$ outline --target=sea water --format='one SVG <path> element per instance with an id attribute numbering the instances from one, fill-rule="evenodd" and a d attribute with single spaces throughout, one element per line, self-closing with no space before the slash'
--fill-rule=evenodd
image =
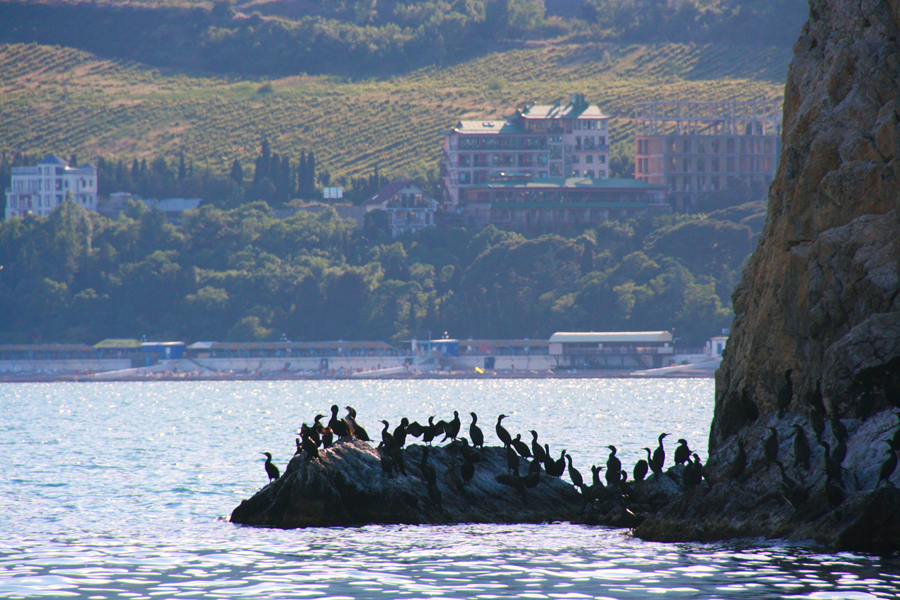
<path id="1" fill-rule="evenodd" d="M 900 558 L 847 553 L 829 554 L 817 547 L 765 540 L 745 540 L 716 544 L 660 544 L 634 539 L 626 530 L 559 523 L 528 525 L 386 526 L 281 530 L 236 526 L 227 521 L 232 509 L 267 483 L 261 452 L 270 451 L 282 470 L 293 453 L 296 429 L 333 405 L 352 405 L 373 439 L 379 439 L 380 418 L 395 426 L 403 416 L 424 423 L 431 414 L 448 421 L 458 409 L 466 433 L 474 410 L 489 444 L 497 444 L 493 426 L 499 413 L 509 414 L 503 425 L 528 441 L 533 428 L 556 456 L 564 447 L 588 477 L 590 464 L 605 465 L 609 444 L 615 445 L 628 471 L 664 431 L 670 458 L 677 438 L 685 438 L 704 460 L 713 407 L 713 382 L 707 379 L 655 380 L 629 379 L 519 380 L 272 381 L 0 384 L 0 598 L 412 598 L 886 598 L 900 595 Z"/>

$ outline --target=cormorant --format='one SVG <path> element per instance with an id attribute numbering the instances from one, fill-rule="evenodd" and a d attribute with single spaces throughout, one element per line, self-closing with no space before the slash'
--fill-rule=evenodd
<path id="1" fill-rule="evenodd" d="M 832 458 L 840 465 L 842 464 L 846 456 L 847 448 L 845 440 L 839 438 L 836 443 L 831 453 Z"/>
<path id="2" fill-rule="evenodd" d="M 738 438 L 737 442 L 738 446 L 734 461 L 729 472 L 729 477 L 736 480 L 742 475 L 746 467 L 747 459 L 745 449 L 744 450 L 742 439 Z"/>
<path id="3" fill-rule="evenodd" d="M 741 395 L 741 404 L 743 413 L 747 421 L 753 422 L 758 418 L 759 412 L 757 405 L 750 396 L 749 390 L 745 388 Z"/>
<path id="4" fill-rule="evenodd" d="M 687 441 L 684 439 L 678 439 L 678 445 L 674 451 L 674 463 L 678 465 L 682 465 L 690 460 L 691 450 L 689 449 Z"/>
<path id="5" fill-rule="evenodd" d="M 648 460 L 641 459 L 637 461 L 633 470 L 633 477 L 636 482 L 640 482 L 644 480 L 649 470 L 649 461 L 651 457 L 649 448 L 642 448 L 647 452 Z"/>
<path id="6" fill-rule="evenodd" d="M 782 418 L 786 409 L 787 409 L 791 402 L 793 395 L 793 386 L 791 378 L 791 374 L 794 370 L 789 368 L 785 372 L 785 382 L 778 391 L 777 396 L 778 418 Z"/>
<path id="7" fill-rule="evenodd" d="M 626 501 L 630 501 L 634 498 L 634 494 L 633 490 L 629 484 L 627 480 L 627 473 L 625 470 L 621 470 L 620 474 L 620 478 L 617 484 L 621 494 Z"/>
<path id="8" fill-rule="evenodd" d="M 521 434 L 517 434 L 517 435 L 512 441 L 512 445 L 516 450 L 522 458 L 531 458 L 532 454 L 528 446 L 525 442 L 521 441 Z"/>
<path id="9" fill-rule="evenodd" d="M 330 427 L 323 427 L 323 431 L 321 432 L 322 448 L 327 449 L 332 447 L 334 442 L 334 436 L 333 432 Z"/>
<path id="10" fill-rule="evenodd" d="M 428 463 L 428 459 L 430 447 L 426 446 L 423 449 L 422 457 L 420 463 L 420 471 L 426 483 L 432 484 L 436 482 L 436 469 Z"/>
<path id="11" fill-rule="evenodd" d="M 393 470 L 393 460 L 390 454 L 390 450 L 388 446 L 379 446 L 377 450 L 379 455 L 381 467 L 384 475 L 390 479 L 394 479 Z"/>
<path id="12" fill-rule="evenodd" d="M 280 473 L 278 467 L 272 463 L 272 455 L 268 452 L 261 453 L 267 457 L 264 466 L 270 482 L 276 480 L 280 477 Z"/>
<path id="13" fill-rule="evenodd" d="M 809 421 L 818 443 L 822 441 L 825 427 L 823 413 L 814 408 L 809 411 Z"/>
<path id="14" fill-rule="evenodd" d="M 767 429 L 771 432 L 764 442 L 763 449 L 763 453 L 768 467 L 769 465 L 777 460 L 779 445 L 777 430 L 771 426 Z"/>
<path id="15" fill-rule="evenodd" d="M 417 438 L 422 437 L 424 433 L 424 427 L 416 421 L 415 421 L 408 423 L 407 429 L 407 434 L 412 437 Z"/>
<path id="16" fill-rule="evenodd" d="M 666 433 L 661 433 L 658 438 L 658 446 L 653 453 L 651 467 L 655 473 L 661 474 L 663 469 L 665 458 L 665 450 L 663 444 L 663 439 L 670 434 Z"/>
<path id="17" fill-rule="evenodd" d="M 426 486 L 429 497 L 433 503 L 438 509 L 442 509 L 442 497 L 439 489 L 435 481 L 431 481 L 426 482 Z"/>
<path id="18" fill-rule="evenodd" d="M 871 381 L 867 379 L 867 382 L 863 386 L 863 390 L 860 394 L 857 401 L 857 409 L 856 413 L 858 418 L 863 419 L 872 414 L 875 405 L 876 397 L 873 391 Z"/>
<path id="19" fill-rule="evenodd" d="M 836 440 L 842 441 L 846 441 L 849 437 L 848 432 L 844 424 L 840 420 L 837 416 L 832 416 L 830 420 L 832 434 Z"/>
<path id="20" fill-rule="evenodd" d="M 314 419 L 314 422 L 312 428 L 312 436 L 311 436 L 318 446 L 322 445 L 323 441 L 323 434 L 326 428 L 320 421 L 325 417 L 321 414 L 317 414 Z"/>
<path id="21" fill-rule="evenodd" d="M 538 443 L 538 433 L 534 430 L 530 430 L 532 437 L 531 447 L 534 458 L 542 463 L 545 461 L 546 454 L 543 447 Z"/>
<path id="22" fill-rule="evenodd" d="M 393 435 L 389 431 L 389 422 L 386 420 L 380 420 L 385 425 L 381 433 L 382 441 L 385 448 L 389 451 L 394 447 L 394 439 Z"/>
<path id="23" fill-rule="evenodd" d="M 827 442 L 823 441 L 818 444 L 824 448 L 824 468 L 827 476 L 830 477 L 842 485 L 842 467 L 831 455 L 831 450 L 830 446 Z"/>
<path id="24" fill-rule="evenodd" d="M 463 481 L 463 484 L 467 483 L 473 478 L 475 470 L 475 466 L 469 456 L 466 456 L 463 463 L 461 467 L 461 473 Z"/>
<path id="25" fill-rule="evenodd" d="M 519 465 L 520 463 L 518 454 L 512 446 L 508 445 L 505 448 L 506 459 L 508 467 L 511 473 L 518 476 L 519 472 Z"/>
<path id="26" fill-rule="evenodd" d="M 522 478 L 523 485 L 527 488 L 532 488 L 537 486 L 540 481 L 541 463 L 536 460 L 533 460 L 529 463 L 527 475 Z"/>
<path id="27" fill-rule="evenodd" d="M 298 436 L 296 439 L 295 437 L 296 450 L 294 456 L 301 454 L 303 450 L 301 444 L 300 439 Z"/>
<path id="28" fill-rule="evenodd" d="M 544 466 L 547 474 L 558 478 L 562 476 L 566 468 L 566 463 L 565 458 L 567 450 L 563 449 L 559 459 L 555 461 L 551 459 L 549 464 Z"/>
<path id="29" fill-rule="evenodd" d="M 550 454 L 549 448 L 548 444 L 544 444 L 544 452 L 542 461 L 545 467 L 545 471 L 549 474 L 553 471 L 555 463 Z"/>
<path id="30" fill-rule="evenodd" d="M 397 448 L 403 448 L 406 442 L 407 430 L 409 423 L 409 418 L 403 417 L 400 424 L 395 429 L 393 433 L 394 442 Z"/>
<path id="31" fill-rule="evenodd" d="M 351 437 L 351 432 L 349 426 L 345 420 L 338 417 L 339 406 L 335 405 L 332 405 L 331 410 L 332 415 L 329 421 L 328 426 L 338 437 L 340 439 Z"/>
<path id="32" fill-rule="evenodd" d="M 703 465 L 700 461 L 699 457 L 696 453 L 692 453 L 693 461 L 688 461 L 683 472 L 683 482 L 689 486 L 699 485 L 705 476 L 705 470 Z"/>
<path id="33" fill-rule="evenodd" d="M 826 498 L 831 506 L 835 507 L 842 503 L 845 496 L 844 491 L 839 482 L 838 482 L 826 474 L 825 489 Z"/>
<path id="34" fill-rule="evenodd" d="M 448 439 L 455 441 L 457 439 L 461 425 L 458 411 L 453 410 L 454 417 L 451 421 L 447 423 L 444 429 L 445 436 L 442 441 L 446 441 Z"/>
<path id="35" fill-rule="evenodd" d="M 316 428 L 317 423 L 314 422 L 313 426 L 309 426 L 304 423 L 301 426 L 300 433 L 301 437 L 310 437 L 317 445 L 317 446 L 321 444 L 321 438 L 319 433 Z"/>
<path id="36" fill-rule="evenodd" d="M 896 450 L 893 444 L 889 441 L 885 441 L 889 447 L 889 454 L 886 460 L 881 465 L 879 473 L 879 479 L 876 484 L 876 488 L 883 481 L 890 483 L 890 478 L 897 466 L 898 458 Z"/>
<path id="37" fill-rule="evenodd" d="M 782 495 L 796 511 L 805 503 L 809 492 L 802 486 L 786 475 L 784 468 L 781 462 L 776 460 L 775 462 L 779 468 L 781 475 L 780 487 Z"/>
<path id="38" fill-rule="evenodd" d="M 469 430 L 470 437 L 473 447 L 483 447 L 484 441 L 484 437 L 482 431 L 477 425 L 477 416 L 475 412 L 471 412 L 472 422 L 470 425 Z"/>
<path id="39" fill-rule="evenodd" d="M 505 446 L 510 446 L 512 442 L 511 436 L 507 430 L 502 426 L 502 420 L 507 417 L 504 413 L 498 416 L 497 422 L 495 427 L 496 433 L 498 437 Z"/>
<path id="40" fill-rule="evenodd" d="M 825 408 L 821 388 L 821 378 L 817 379 L 815 388 L 807 394 L 806 401 L 810 407 L 823 413 L 825 412 Z"/>
<path id="41" fill-rule="evenodd" d="M 345 419 L 351 431 L 351 435 L 363 441 L 371 441 L 366 431 L 356 420 L 357 413 L 350 405 L 346 407 L 348 414 Z"/>
<path id="42" fill-rule="evenodd" d="M 606 476 L 607 484 L 610 485 L 618 482 L 621 476 L 621 462 L 616 455 L 617 451 L 616 447 L 612 445 L 606 446 L 611 452 L 607 460 L 606 467 Z"/>
<path id="43" fill-rule="evenodd" d="M 434 416 L 429 416 L 428 421 L 428 425 L 425 426 L 422 437 L 423 442 L 427 444 L 431 444 L 434 438 L 439 434 L 438 427 L 434 422 Z"/>
<path id="44" fill-rule="evenodd" d="M 307 459 L 318 458 L 319 456 L 318 446 L 315 442 L 313 438 L 309 436 L 303 436 L 301 439 L 301 445 L 307 456 Z"/>
<path id="45" fill-rule="evenodd" d="M 570 455 L 566 455 L 568 462 L 568 472 L 570 479 L 574 485 L 580 489 L 584 495 L 585 488 L 582 475 L 574 466 Z"/>
<path id="46" fill-rule="evenodd" d="M 804 430 L 801 425 L 795 423 L 790 426 L 795 430 L 795 434 L 793 442 L 794 464 L 795 467 L 802 465 L 804 469 L 809 470 L 810 449 L 809 442 Z"/>

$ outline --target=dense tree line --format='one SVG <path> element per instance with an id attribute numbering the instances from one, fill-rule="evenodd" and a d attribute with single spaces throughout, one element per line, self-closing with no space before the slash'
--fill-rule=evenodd
<path id="1" fill-rule="evenodd" d="M 400 0 L 391 4 L 364 0 L 336 2 L 263 3 L 249 8 L 271 11 L 271 15 L 237 13 L 232 2 L 218 1 L 212 9 L 108 5 L 88 3 L 41 3 L 7 0 L 0 2 L 0 41 L 67 45 L 105 56 L 134 60 L 156 66 L 262 76 L 328 73 L 354 77 L 371 77 L 436 64 L 450 64 L 489 51 L 496 41 L 511 39 L 548 39 L 575 33 L 598 41 L 727 43 L 792 45 L 807 14 L 807 3 L 802 0 L 758 0 L 754 2 L 703 2 L 696 0 L 664 2 L 629 0 L 580 0 L 578 9 L 562 18 L 547 12 L 543 0 Z"/>
<path id="2" fill-rule="evenodd" d="M 66 201 L 48 217 L 15 218 L 0 224 L 0 343 L 59 342 L 95 342 L 107 337 L 196 340 L 268 340 L 380 339 L 391 342 L 445 330 L 458 337 L 545 338 L 557 330 L 639 330 L 674 329 L 682 344 L 699 345 L 731 323 L 730 295 L 761 223 L 762 204 L 746 205 L 703 216 L 672 215 L 608 223 L 572 237 L 552 235 L 530 238 L 490 227 L 477 232 L 459 228 L 433 228 L 393 241 L 373 218 L 358 230 L 330 209 L 318 215 L 303 211 L 287 219 L 276 219 L 267 203 L 256 202 L 225 209 L 209 204 L 184 214 L 181 227 L 168 224 L 164 215 L 135 202 L 114 222 Z"/>

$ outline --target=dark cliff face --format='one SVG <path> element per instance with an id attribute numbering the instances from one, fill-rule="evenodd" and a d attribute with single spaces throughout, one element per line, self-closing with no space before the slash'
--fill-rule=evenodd
<path id="1" fill-rule="evenodd" d="M 811 0 L 810 17 L 797 42 L 785 90 L 782 155 L 777 176 L 769 191 L 768 218 L 757 248 L 733 297 L 735 318 L 724 362 L 716 377 L 716 408 L 710 439 L 711 452 L 749 422 L 739 402 L 745 389 L 763 413 L 773 410 L 786 368 L 793 368 L 794 399 L 789 410 L 806 413 L 806 399 L 821 378 L 825 409 L 843 416 L 859 412 L 857 397 L 867 386 L 876 392 L 871 414 L 887 407 L 882 392 L 900 381 L 900 211 L 900 2 Z"/>

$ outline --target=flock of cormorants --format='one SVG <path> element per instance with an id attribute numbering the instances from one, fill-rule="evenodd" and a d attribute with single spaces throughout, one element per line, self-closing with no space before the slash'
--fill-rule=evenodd
<path id="1" fill-rule="evenodd" d="M 649 473 L 663 475 L 666 455 L 663 439 L 670 433 L 660 433 L 656 449 L 645 448 L 647 460 L 641 459 L 633 466 L 631 483 L 613 445 L 606 446 L 610 452 L 605 466 L 591 465 L 592 480 L 588 484 L 564 448 L 557 459 L 553 457 L 549 445 L 539 443 L 537 430 L 528 430 L 532 438 L 530 444 L 522 440 L 522 433 L 512 436 L 503 424 L 508 415 L 500 414 L 493 428 L 504 449 L 508 472 L 496 476 L 497 481 L 515 488 L 523 497 L 525 489 L 537 486 L 542 475 L 560 478 L 567 472 L 573 485 L 579 489 L 586 504 L 618 495 L 627 500 L 634 498 L 632 483 L 645 481 Z M 468 426 L 468 437 L 461 436 L 462 423 L 458 411 L 453 411 L 453 418 L 447 421 L 430 416 L 424 425 L 404 417 L 392 431 L 388 421 L 384 420 L 377 449 L 384 477 L 394 478 L 395 474 L 406 476 L 407 472 L 404 450 L 408 438 L 418 438 L 425 444 L 417 467 L 433 503 L 440 508 L 441 498 L 435 469 L 429 462 L 429 448 L 434 442 L 446 443 L 460 454 L 461 460 L 458 466 L 462 485 L 469 483 L 476 474 L 476 465 L 482 458 L 479 451 L 484 448 L 485 437 L 475 412 L 470 412 L 471 422 Z M 354 438 L 364 441 L 373 441 L 356 419 L 356 411 L 350 406 L 345 407 L 347 415 L 339 418 L 339 406 L 332 405 L 330 419 L 324 424 L 325 415 L 317 414 L 311 425 L 304 423 L 298 433 L 295 456 L 302 455 L 307 461 L 320 458 L 320 450 L 325 450 L 341 440 Z M 673 478 L 687 488 L 700 484 L 705 476 L 704 468 L 697 454 L 691 451 L 685 439 L 679 439 L 674 452 L 674 464 L 683 466 Z M 279 471 L 271 460 L 271 454 L 266 452 L 265 468 L 270 481 L 279 478 Z M 600 475 L 605 469 L 605 485 Z M 523 463 L 527 467 L 522 475 Z"/>
<path id="2" fill-rule="evenodd" d="M 659 434 L 656 448 L 643 447 L 647 458 L 638 460 L 633 469 L 631 483 L 613 445 L 606 446 L 610 451 L 605 466 L 591 465 L 592 480 L 588 485 L 564 448 L 554 459 L 548 445 L 539 443 L 537 430 L 529 430 L 532 439 L 529 446 L 518 433 L 514 438 L 502 424 L 507 415 L 500 414 L 493 429 L 505 450 L 508 473 L 495 476 L 499 482 L 514 487 L 523 495 L 525 488 L 537 486 L 542 474 L 560 479 L 567 471 L 572 484 L 579 489 L 586 503 L 614 496 L 629 500 L 635 497 L 632 483 L 644 481 L 651 472 L 657 476 L 663 475 L 666 456 L 664 440 L 670 433 Z M 441 496 L 434 467 L 429 463 L 429 448 L 436 440 L 457 449 L 462 459 L 458 467 L 463 486 L 473 479 L 485 440 L 475 412 L 470 413 L 472 420 L 468 427 L 468 438 L 460 436 L 462 425 L 458 411 L 453 411 L 453 418 L 446 422 L 430 416 L 424 425 L 404 417 L 394 430 L 385 419 L 377 448 L 384 476 L 408 475 L 403 452 L 408 438 L 419 438 L 425 444 L 418 467 L 434 505 L 441 506 Z M 835 412 L 825 408 L 820 381 L 807 396 L 811 434 L 824 452 L 825 495 L 834 507 L 843 502 L 845 494 L 843 462 L 847 452 L 848 431 Z M 364 427 L 358 424 L 356 411 L 348 405 L 346 417 L 339 417 L 339 406 L 332 405 L 330 419 L 324 424 L 325 415 L 317 414 L 311 425 L 303 424 L 296 439 L 296 455 L 305 455 L 307 460 L 319 459 L 321 449 L 329 449 L 336 441 L 354 438 L 364 441 L 372 441 Z M 761 448 L 766 470 L 776 465 L 780 474 L 780 493 L 795 510 L 803 505 L 809 496 L 808 487 L 788 476 L 783 457 L 779 456 L 780 443 L 777 428 L 771 426 Z M 682 467 L 666 473 L 685 489 L 701 484 L 706 476 L 704 465 L 685 439 L 679 439 L 674 452 L 674 464 Z M 793 422 L 792 463 L 795 473 L 809 472 L 812 452 L 810 438 L 802 425 Z M 897 466 L 900 447 L 900 426 L 891 439 L 885 440 L 888 455 L 881 466 L 876 487 L 890 478 Z M 791 368 L 784 371 L 784 382 L 777 392 L 777 417 L 781 419 L 794 398 Z M 747 455 L 742 439 L 738 438 L 735 458 L 727 473 L 728 479 L 741 481 L 747 468 Z M 758 407 L 745 389 L 741 397 L 741 406 L 747 421 L 755 421 L 759 416 Z M 279 470 L 266 451 L 265 469 L 270 481 L 279 478 Z M 826 416 L 830 425 L 832 444 L 824 439 Z M 523 461 L 527 467 L 525 476 L 520 473 Z M 872 400 L 860 397 L 860 402 L 866 404 Z M 605 470 L 605 485 L 599 474 Z M 862 395 L 873 393 L 868 388 Z"/>
<path id="3" fill-rule="evenodd" d="M 821 391 L 821 378 L 806 396 L 810 429 L 817 445 L 823 448 L 824 473 L 826 477 L 824 490 L 828 501 L 833 507 L 844 502 L 845 493 L 844 470 L 842 465 L 847 453 L 848 430 L 831 404 L 826 402 Z M 768 426 L 769 433 L 763 443 L 763 455 L 766 469 L 774 464 L 778 467 L 781 479 L 780 490 L 786 501 L 796 510 L 803 505 L 809 496 L 809 489 L 801 482 L 796 481 L 789 476 L 779 455 L 780 445 L 777 428 Z M 794 470 L 798 473 L 809 471 L 812 452 L 809 435 L 801 424 L 794 422 L 791 426 L 794 432 L 792 445 Z M 886 440 L 888 455 L 881 465 L 876 488 L 883 482 L 890 482 L 890 478 L 897 466 L 900 443 L 900 426 L 891 438 Z M 792 376 L 793 369 L 785 369 L 784 382 L 778 390 L 776 397 L 777 418 L 781 419 L 794 399 Z M 873 384 L 858 382 L 864 388 L 858 399 L 857 414 L 863 418 L 871 414 L 876 402 Z M 747 458 L 742 439 L 738 438 L 738 449 L 728 474 L 731 479 L 741 479 L 747 466 Z M 741 406 L 746 421 L 753 422 L 760 416 L 758 408 L 746 388 L 741 395 Z M 892 379 L 887 378 L 882 390 L 884 399 L 889 406 L 900 408 L 900 390 L 888 389 Z M 832 444 L 825 440 L 826 418 L 830 425 Z M 895 414 L 900 422 L 900 413 Z"/>

